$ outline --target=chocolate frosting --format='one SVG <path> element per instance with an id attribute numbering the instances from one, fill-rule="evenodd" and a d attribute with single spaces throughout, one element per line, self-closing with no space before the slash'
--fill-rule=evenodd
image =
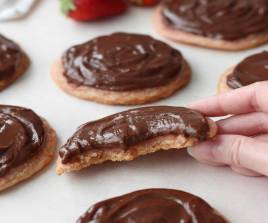
<path id="1" fill-rule="evenodd" d="M 207 119 L 197 112 L 183 107 L 157 106 L 152 107 L 146 107 L 134 109 L 118 113 L 93 122 L 89 122 L 81 126 L 60 150 L 59 154 L 64 164 L 76 159 L 75 158 L 80 154 L 86 151 L 93 150 L 101 150 L 113 148 L 120 148 L 125 150 L 129 150 L 129 147 L 149 139 L 159 136 L 171 134 L 182 134 L 186 137 L 192 137 L 200 140 L 204 140 L 207 138 L 209 130 Z"/>
<path id="2" fill-rule="evenodd" d="M 25 161 L 30 158 L 39 151 L 44 139 L 44 132 L 43 125 L 41 120 L 32 110 L 20 107 L 10 106 L 4 105 L 0 105 L 0 177 L 5 175 L 11 168 Z"/>
<path id="3" fill-rule="evenodd" d="M 125 195 L 100 202 L 94 205 L 83 215 L 75 223 L 120 223 L 181 223 L 228 223 L 225 219 L 213 209 L 210 205 L 200 198 L 193 195 L 192 194 L 177 190 L 165 189 L 147 189 L 145 190 L 137 191 Z"/>
<path id="4" fill-rule="evenodd" d="M 249 85 L 256 82 L 263 81 L 267 81 L 268 79 L 268 51 L 265 51 L 248 57 L 238 64 L 230 75 L 227 76 L 227 84 L 230 88 L 234 89 Z"/>
<path id="5" fill-rule="evenodd" d="M 268 34 L 268 0 L 166 0 L 163 6 L 162 14 L 166 20 L 168 25 L 180 30 L 209 38 L 233 41 L 245 38 L 251 35 L 260 34 Z"/>
<path id="6" fill-rule="evenodd" d="M 1 35 L 0 36 L 0 81 L 6 80 L 12 78 L 16 73 L 16 71 L 20 63 L 22 56 L 22 52 L 19 46 L 12 41 L 8 39 Z"/>
<path id="7" fill-rule="evenodd" d="M 119 33 L 115 33 L 107 36 L 102 36 L 80 45 L 74 46 L 67 50 L 62 57 L 62 61 L 64 69 L 64 75 L 70 83 L 92 87 L 107 90 L 118 91 L 122 91 L 149 88 L 161 86 L 175 79 L 179 74 L 182 68 L 183 58 L 179 51 L 172 48 L 163 42 L 156 40 L 149 36 L 136 34 Z"/>

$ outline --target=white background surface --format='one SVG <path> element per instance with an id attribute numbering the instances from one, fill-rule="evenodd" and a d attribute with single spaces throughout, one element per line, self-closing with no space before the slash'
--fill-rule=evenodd
<path id="1" fill-rule="evenodd" d="M 154 187 L 172 188 L 184 190 L 199 195 L 220 211 L 233 223 L 251 223 L 268 222 L 268 178 L 253 178 L 245 177 L 235 174 L 228 168 L 218 168 L 206 166 L 198 163 L 191 158 L 183 151 L 168 151 L 142 157 L 132 162 L 118 163 L 109 163 L 87 169 L 78 173 L 64 175 L 59 177 L 55 173 L 55 162 L 39 174 L 28 181 L 0 194 L 0 222 L 7 223 L 73 223 L 92 203 L 138 189 Z M 6 90 L 0 93 L 0 103 L 25 106 L 31 108 L 48 120 L 58 133 L 59 142 L 61 146 L 80 124 L 126 109 L 126 107 L 102 105 L 85 101 L 69 96 L 58 89 L 50 79 L 50 67 L 53 61 L 60 56 L 62 52 L 72 45 L 82 42 L 99 35 L 119 31 L 125 31 L 150 34 L 161 39 L 154 31 L 151 24 L 152 9 L 131 9 L 126 15 L 100 22 L 83 24 L 79 24 L 67 19 L 59 13 L 58 1 L 44 0 L 36 9 L 33 14 L 26 19 L 14 22 L 0 23 L 0 32 L 18 42 L 29 55 L 32 61 L 32 65 L 28 73 Z M 191 83 L 183 90 L 171 97 L 154 104 L 165 105 L 185 105 L 194 100 L 214 94 L 219 75 L 228 67 L 238 62 L 247 55 L 265 48 L 268 49 L 267 45 L 257 49 L 236 53 L 214 51 L 176 44 L 169 43 L 180 50 L 191 64 L 193 71 L 193 77 Z"/>

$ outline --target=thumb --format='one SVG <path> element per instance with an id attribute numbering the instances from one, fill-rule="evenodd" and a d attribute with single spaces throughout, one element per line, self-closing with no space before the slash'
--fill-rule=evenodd
<path id="1" fill-rule="evenodd" d="M 268 176 L 268 143 L 264 141 L 260 141 L 253 138 L 237 135 L 218 135 L 213 139 L 199 144 L 195 146 L 190 149 L 190 155 L 191 155 L 198 160 L 214 164 L 227 164 L 231 166 L 234 166 L 248 169 L 262 174 Z"/>

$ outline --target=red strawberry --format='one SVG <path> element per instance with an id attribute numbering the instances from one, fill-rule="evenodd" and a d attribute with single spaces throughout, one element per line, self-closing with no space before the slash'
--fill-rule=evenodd
<path id="1" fill-rule="evenodd" d="M 87 21 L 101 19 L 101 18 L 115 15 L 123 13 L 127 9 L 127 5 L 125 1 L 123 0 L 60 0 L 61 6 L 63 13 L 76 20 L 83 21 Z"/>
<path id="2" fill-rule="evenodd" d="M 152 6 L 158 4 L 159 0 L 130 0 L 131 3 L 142 6 Z"/>

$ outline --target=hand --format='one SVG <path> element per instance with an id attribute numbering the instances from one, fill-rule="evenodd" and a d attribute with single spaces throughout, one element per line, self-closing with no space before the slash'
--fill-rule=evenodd
<path id="1" fill-rule="evenodd" d="M 260 82 L 238 89 L 203 100 L 194 103 L 190 105 L 191 108 L 201 112 L 203 114 L 210 117 L 233 115 L 217 121 L 218 131 L 218 135 L 213 139 L 199 144 L 193 147 L 188 150 L 192 156 L 201 162 L 213 165 L 228 165 L 235 171 L 241 174 L 252 176 L 258 176 L 263 175 L 268 176 L 268 81 L 264 82 Z"/>

